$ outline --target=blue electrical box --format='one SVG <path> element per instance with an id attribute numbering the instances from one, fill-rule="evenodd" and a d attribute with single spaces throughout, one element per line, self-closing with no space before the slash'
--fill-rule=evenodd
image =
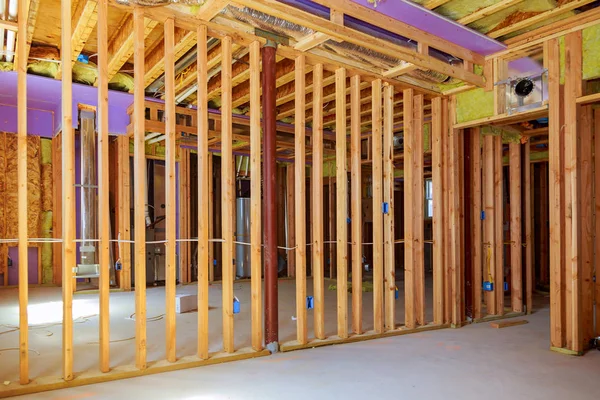
<path id="1" fill-rule="evenodd" d="M 398 299 L 399 297 L 399 292 L 397 286 L 395 289 L 395 299 Z"/>
<path id="2" fill-rule="evenodd" d="M 384 214 L 388 214 L 389 212 L 389 203 L 385 202 L 383 202 L 382 205 L 382 213 Z"/>
<path id="3" fill-rule="evenodd" d="M 351 223 L 351 219 L 349 216 L 347 219 L 347 223 L 350 224 Z"/>
<path id="4" fill-rule="evenodd" d="M 217 261 L 215 258 L 213 261 L 213 265 L 216 266 L 217 266 Z"/>
<path id="5" fill-rule="evenodd" d="M 508 291 L 509 290 L 508 283 L 509 282 L 504 282 L 504 291 Z"/>
<path id="6" fill-rule="evenodd" d="M 314 307 L 314 301 L 313 296 L 307 296 L 306 301 L 306 305 L 307 309 L 313 309 Z"/>
<path id="7" fill-rule="evenodd" d="M 483 290 L 486 291 L 493 291 L 494 287 L 494 284 L 492 282 L 486 281 L 484 282 L 483 283 Z"/>
<path id="8" fill-rule="evenodd" d="M 235 298 L 234 296 L 233 305 L 233 312 L 234 314 L 238 314 L 240 311 L 240 303 L 236 296 Z"/>
<path id="9" fill-rule="evenodd" d="M 89 60 L 89 57 L 83 54 L 79 54 L 78 58 L 77 56 L 77 61 L 87 64 L 88 64 Z"/>
<path id="10" fill-rule="evenodd" d="M 115 270 L 117 271 L 121 271 L 122 269 L 122 265 L 121 261 L 116 261 L 115 266 Z"/>
<path id="11" fill-rule="evenodd" d="M 485 220 L 485 211 L 481 211 L 481 218 L 479 219 L 484 220 Z"/>

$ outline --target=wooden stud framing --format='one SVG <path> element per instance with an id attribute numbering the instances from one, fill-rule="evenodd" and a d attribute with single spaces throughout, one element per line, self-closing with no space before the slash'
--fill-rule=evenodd
<path id="1" fill-rule="evenodd" d="M 564 314 L 561 297 L 563 281 L 562 274 L 561 249 L 564 245 L 561 230 L 562 223 L 561 218 L 562 198 L 561 194 L 563 190 L 561 156 L 562 149 L 561 142 L 562 132 L 560 118 L 561 111 L 560 90 L 560 52 L 558 39 L 552 39 L 544 44 L 544 58 L 548 70 L 549 92 L 549 175 L 549 192 L 550 252 L 550 324 L 551 328 L 550 335 L 551 347 L 562 348 L 564 344 L 564 328 L 563 324 Z"/>
<path id="2" fill-rule="evenodd" d="M 311 182 L 313 203 L 312 208 L 312 240 L 313 244 L 312 253 L 313 289 L 314 301 L 314 334 L 317 339 L 325 339 L 324 287 L 324 262 L 323 206 L 323 64 L 317 64 L 313 70 L 313 113 L 312 156 L 313 161 Z"/>
<path id="3" fill-rule="evenodd" d="M 438 324 L 443 324 L 443 308 L 444 276 L 443 265 L 444 243 L 444 233 L 443 216 L 445 212 L 443 205 L 443 167 L 442 163 L 443 153 L 443 142 L 445 139 L 443 132 L 443 110 L 441 97 L 436 97 L 432 99 L 432 172 L 433 194 L 433 219 L 432 223 L 433 227 L 433 323 Z"/>
<path id="4" fill-rule="evenodd" d="M 252 348 L 256 351 L 262 350 L 262 296 L 261 292 L 262 266 L 261 258 L 262 254 L 262 234 L 261 195 L 261 115 L 260 88 L 260 43 L 256 41 L 250 45 L 250 142 L 251 200 L 251 259 L 251 285 L 252 301 L 251 306 L 252 336 Z"/>
<path id="5" fill-rule="evenodd" d="M 597 255 L 600 251 L 600 224 L 597 219 L 600 215 L 600 109 L 595 109 L 594 112 L 594 187 L 595 213 L 595 250 Z M 600 336 L 600 281 L 599 277 L 600 273 L 600 264 L 596 258 L 594 267 L 595 275 L 596 276 L 594 293 L 595 299 L 595 335 L 596 337 Z"/>
<path id="6" fill-rule="evenodd" d="M 198 339 L 197 356 L 201 359 L 207 359 L 209 347 L 209 281 L 214 278 L 214 268 L 211 255 L 212 246 L 208 239 L 212 237 L 208 219 L 211 214 L 212 198 L 211 190 L 212 184 L 212 159 L 208 149 L 208 112 L 207 89 L 207 29 L 205 25 L 201 25 L 196 30 L 197 53 L 197 87 L 198 105 L 197 112 L 198 134 L 198 222 Z M 204 204 L 208 198 L 209 208 Z"/>
<path id="7" fill-rule="evenodd" d="M 415 188 L 415 171 L 414 166 L 415 152 L 420 151 L 416 146 L 414 112 L 414 91 L 411 89 L 406 89 L 403 95 L 404 117 L 404 226 L 404 237 L 405 259 L 404 263 L 405 323 L 406 328 L 415 328 L 417 319 L 416 314 L 415 295 L 415 280 L 416 276 L 415 269 L 416 267 L 414 245 L 415 246 L 415 225 L 416 214 L 414 197 L 418 196 L 418 192 L 414 194 Z"/>
<path id="8" fill-rule="evenodd" d="M 119 231 L 124 242 L 119 244 L 119 255 L 122 264 L 121 283 L 121 290 L 130 291 L 132 286 L 131 277 L 131 244 L 128 242 L 132 239 L 130 230 L 131 222 L 130 209 L 131 211 L 130 154 L 130 138 L 126 136 L 120 136 L 117 138 L 118 158 L 118 170 L 117 179 L 119 206 Z"/>
<path id="9" fill-rule="evenodd" d="M 504 250 L 503 211 L 503 167 L 502 163 L 503 145 L 501 136 L 496 136 L 493 138 L 494 144 L 494 153 L 493 157 L 494 163 L 494 233 L 495 239 L 494 243 L 495 247 L 494 251 L 496 272 L 495 277 L 494 290 L 493 292 L 496 299 L 496 303 L 497 307 L 496 312 L 497 315 L 504 315 L 504 260 L 503 256 Z"/>
<path id="10" fill-rule="evenodd" d="M 533 307 L 534 272 L 533 247 L 534 240 L 532 232 L 533 207 L 532 202 L 532 190 L 533 186 L 532 177 L 532 171 L 530 157 L 530 151 L 531 147 L 528 141 L 523 146 L 523 174 L 524 196 L 523 200 L 524 206 L 524 211 L 523 215 L 525 228 L 525 234 L 524 238 L 525 242 L 525 283 L 526 311 L 529 315 L 532 311 Z"/>
<path id="11" fill-rule="evenodd" d="M 417 325 L 426 325 L 425 315 L 426 309 L 425 286 L 424 255 L 424 187 L 423 168 L 424 158 L 423 154 L 424 150 L 423 123 L 424 125 L 423 109 L 424 105 L 423 100 L 423 95 L 415 95 L 413 103 L 413 125 L 414 129 L 413 148 L 413 197 L 412 201 L 413 213 L 413 227 L 414 231 L 413 235 L 414 241 L 413 248 L 414 254 L 413 258 L 414 266 L 414 296 L 415 317 Z"/>
<path id="12" fill-rule="evenodd" d="M 394 157 L 393 144 L 393 108 L 394 88 L 387 84 L 384 86 L 383 109 L 383 201 L 388 204 L 388 213 L 384 215 L 384 296 L 385 330 L 391 330 L 395 329 L 395 293 L 396 287 L 395 280 L 394 243 L 395 239 L 394 234 L 394 206 L 393 202 L 394 190 L 394 170 L 393 161 Z"/>
<path id="13" fill-rule="evenodd" d="M 287 243 L 286 247 L 293 248 L 296 246 L 296 223 L 295 202 L 296 204 L 295 195 L 295 170 L 293 164 L 289 164 L 285 167 L 286 179 L 286 183 L 285 187 L 287 220 Z M 296 253 L 293 249 L 287 251 L 287 259 L 288 277 L 296 277 Z"/>
<path id="14" fill-rule="evenodd" d="M 444 139 L 442 143 L 442 158 L 443 202 L 444 211 L 442 216 L 443 220 L 442 224 L 444 233 L 446 239 L 443 244 L 444 262 L 444 323 L 451 323 L 452 302 L 451 295 L 451 284 L 452 284 L 450 263 L 451 259 L 451 243 L 450 204 L 449 190 L 450 186 L 450 159 L 449 155 L 450 127 L 454 119 L 449 117 L 449 100 L 445 97 L 442 101 L 443 118 L 442 119 L 442 131 Z"/>
<path id="15" fill-rule="evenodd" d="M 348 212 L 347 174 L 346 113 L 346 71 L 344 68 L 336 69 L 336 166 L 336 177 L 337 199 L 336 213 L 337 219 L 336 239 L 337 245 L 337 331 L 340 338 L 348 338 L 347 283 L 348 274 L 347 267 L 347 247 L 348 236 L 347 232 L 348 228 L 347 224 Z"/>
<path id="16" fill-rule="evenodd" d="M 373 301 L 374 329 L 376 333 L 382 333 L 384 329 L 383 309 L 384 275 L 383 271 L 384 267 L 383 244 L 383 214 L 381 210 L 383 201 L 382 174 L 383 163 L 382 158 L 382 84 L 381 80 L 373 80 L 372 85 L 372 158 L 373 216 L 373 293 L 374 299 Z"/>
<path id="17" fill-rule="evenodd" d="M 110 264 L 109 241 L 110 237 L 109 222 L 110 209 L 109 204 L 109 169 L 108 100 L 108 83 L 107 74 L 108 54 L 107 50 L 108 34 L 108 11 L 107 0 L 98 0 L 98 20 L 97 24 L 98 46 L 98 156 L 98 199 L 99 251 L 100 277 L 99 281 L 100 297 L 100 315 L 99 319 L 100 325 L 99 341 L 100 361 L 100 371 L 105 372 L 110 371 L 110 325 L 109 302 L 110 276 Z"/>
<path id="18" fill-rule="evenodd" d="M 522 232 L 521 217 L 522 213 L 521 188 L 521 147 L 520 143 L 509 143 L 509 151 L 510 211 L 510 251 L 511 265 L 510 269 L 511 273 L 511 306 L 513 312 L 523 312 L 523 287 L 522 283 L 523 279 L 522 268 Z"/>
<path id="19" fill-rule="evenodd" d="M 208 228 L 208 238 L 213 239 L 215 230 L 214 227 L 215 222 L 214 203 L 215 192 L 214 185 L 214 162 L 212 153 L 207 153 L 207 173 L 208 179 L 206 192 L 208 196 L 208 219 L 207 224 Z M 213 282 L 215 279 L 215 267 L 214 263 L 216 259 L 215 256 L 215 246 L 213 242 L 208 242 L 208 260 L 209 264 L 208 275 L 209 282 Z M 205 121 L 207 127 L 209 122 Z"/>
<path id="20" fill-rule="evenodd" d="M 175 93 L 174 88 L 175 81 L 174 28 L 174 22 L 171 17 L 164 22 L 164 45 L 165 51 L 164 58 L 165 80 L 165 131 L 166 135 L 165 170 L 166 185 L 165 189 L 166 211 L 166 260 L 165 281 L 166 305 L 166 357 L 169 362 L 176 362 L 176 321 L 175 306 L 176 284 L 176 237 L 176 173 L 175 169 L 176 139 Z M 203 171 L 198 171 L 200 175 Z"/>
<path id="21" fill-rule="evenodd" d="M 352 329 L 355 334 L 362 334 L 362 224 L 362 210 L 361 153 L 360 107 L 360 75 L 354 75 L 350 78 L 351 84 L 351 197 L 351 212 L 352 272 Z"/>
<path id="22" fill-rule="evenodd" d="M 451 323 L 455 326 L 459 326 L 462 322 L 463 303 L 460 289 L 461 265 L 460 258 L 462 242 L 461 239 L 461 223 L 460 219 L 461 199 L 460 170 L 460 142 L 459 137 L 462 131 L 451 128 L 448 147 L 449 151 L 449 182 L 448 199 L 451 249 L 450 252 L 449 272 L 451 279 Z M 452 96 L 449 108 L 451 126 L 453 125 L 456 113 L 456 97 Z"/>
<path id="23" fill-rule="evenodd" d="M 222 56 L 221 73 L 223 85 L 222 94 L 222 118 L 221 122 L 222 158 L 222 171 L 221 175 L 222 183 L 222 229 L 224 241 L 222 245 L 222 286 L 223 320 L 223 345 L 226 352 L 230 353 L 234 352 L 233 285 L 234 275 L 233 266 L 234 248 L 233 244 L 234 236 L 234 221 L 232 217 L 234 210 L 234 196 L 232 141 L 232 109 L 231 105 L 232 97 L 231 75 L 232 61 L 232 37 L 224 37 L 221 43 Z"/>
<path id="24" fill-rule="evenodd" d="M 481 156 L 481 137 L 479 128 L 473 128 L 471 131 L 471 160 L 472 180 L 471 184 L 472 198 L 471 210 L 466 212 L 472 212 L 471 223 L 472 266 L 473 272 L 472 276 L 473 296 L 473 319 L 481 319 L 482 293 L 482 285 L 483 281 L 482 276 L 482 224 L 480 216 L 482 208 L 482 180 L 481 167 L 482 163 Z"/>
<path id="25" fill-rule="evenodd" d="M 63 279 L 62 284 L 63 318 L 62 347 L 63 360 L 62 371 L 64 380 L 69 381 L 73 379 L 73 317 L 72 300 L 74 285 L 73 274 L 73 268 L 76 264 L 76 245 L 74 241 L 76 237 L 75 222 L 76 216 L 75 191 L 74 132 L 72 126 L 72 95 L 71 38 L 71 0 L 61 0 L 61 62 L 63 66 L 62 87 L 62 189 L 63 196 L 62 211 L 63 253 L 62 251 Z"/>
<path id="26" fill-rule="evenodd" d="M 134 193 L 138 194 L 134 198 L 134 213 L 135 286 L 136 359 L 136 368 L 141 369 L 146 369 L 147 365 L 146 355 L 147 351 L 146 312 L 146 262 L 145 207 L 146 179 L 145 138 L 145 117 L 144 94 L 143 90 L 136 90 L 134 94 L 134 161 L 133 165 L 134 179 Z M 144 12 L 142 8 L 135 7 L 133 15 L 134 21 L 134 85 L 139 88 L 143 87 L 144 71 Z"/>
<path id="27" fill-rule="evenodd" d="M 296 107 L 295 120 L 295 176 L 295 215 L 296 247 L 295 251 L 296 257 L 296 295 L 297 339 L 300 344 L 305 344 L 307 340 L 306 274 L 306 205 L 305 201 L 306 197 L 306 180 L 305 173 L 306 169 L 305 156 L 305 144 L 306 140 L 305 119 L 305 56 L 301 55 L 296 58 L 295 63 L 295 91 L 296 95 L 295 102 Z"/>
<path id="28" fill-rule="evenodd" d="M 18 253 L 19 257 L 18 270 L 19 325 L 19 380 L 21 384 L 29 384 L 29 358 L 28 317 L 27 309 L 28 303 L 28 217 L 27 209 L 28 201 L 28 189 L 27 166 L 28 151 L 27 136 L 28 129 L 27 118 L 27 59 L 26 55 L 27 47 L 26 37 L 27 23 L 27 1 L 21 1 L 18 5 L 18 23 L 19 31 L 17 43 L 17 78 L 18 82 L 17 105 L 18 120 L 17 149 L 17 167 L 18 185 L 17 189 L 18 213 Z M 8 269 L 4 271 L 5 280 L 8 275 Z M 38 248 L 39 253 L 42 248 Z"/>

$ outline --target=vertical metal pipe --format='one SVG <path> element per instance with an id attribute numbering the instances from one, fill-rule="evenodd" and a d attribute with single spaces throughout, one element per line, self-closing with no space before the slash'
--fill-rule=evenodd
<path id="1" fill-rule="evenodd" d="M 278 294 L 277 219 L 276 172 L 276 121 L 275 117 L 276 87 L 276 44 L 268 40 L 262 50 L 262 90 L 263 130 L 263 140 L 264 210 L 264 268 L 265 290 L 265 342 L 267 349 L 275 353 L 278 349 Z"/>

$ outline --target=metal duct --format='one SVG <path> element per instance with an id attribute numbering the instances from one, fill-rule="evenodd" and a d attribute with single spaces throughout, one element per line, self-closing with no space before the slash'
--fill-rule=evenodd
<path id="1" fill-rule="evenodd" d="M 241 8 L 229 5 L 221 12 L 225 15 L 246 23 L 260 29 L 277 33 L 280 35 L 287 36 L 299 40 L 303 37 L 314 33 L 315 31 L 297 24 L 289 22 L 284 20 L 247 7 L 243 7 Z"/>
<path id="2" fill-rule="evenodd" d="M 95 116 L 94 112 L 82 110 L 80 113 L 80 144 L 81 148 L 80 155 L 81 179 L 81 196 L 80 211 L 81 231 L 80 262 L 77 266 L 77 277 L 81 277 L 92 278 L 99 277 L 99 265 L 97 261 L 97 255 L 95 241 L 97 238 L 97 212 L 96 151 Z"/>
<path id="3" fill-rule="evenodd" d="M 250 228 L 251 220 L 250 213 L 251 205 L 250 198 L 236 198 L 236 235 L 237 241 L 244 243 L 250 243 Z M 248 278 L 251 274 L 250 251 L 250 246 L 246 245 L 236 244 L 236 251 L 235 261 L 236 267 L 236 277 L 241 278 Z"/>

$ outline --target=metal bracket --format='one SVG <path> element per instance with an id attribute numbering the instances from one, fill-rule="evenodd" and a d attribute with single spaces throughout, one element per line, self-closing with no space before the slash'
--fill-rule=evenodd
<path id="1" fill-rule="evenodd" d="M 259 28 L 255 28 L 255 35 L 259 37 L 262 37 L 268 40 L 285 46 L 289 46 L 289 38 L 277 34 L 273 32 L 267 31 Z"/>

